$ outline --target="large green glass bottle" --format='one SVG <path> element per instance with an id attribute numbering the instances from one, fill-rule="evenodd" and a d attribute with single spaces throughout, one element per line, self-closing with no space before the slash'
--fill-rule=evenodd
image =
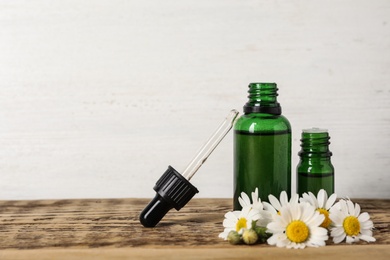
<path id="1" fill-rule="evenodd" d="M 234 128 L 234 199 L 233 206 L 235 210 L 241 209 L 238 199 L 242 191 L 249 195 L 258 187 L 260 199 L 267 202 L 269 193 L 278 197 L 281 191 L 285 190 L 290 197 L 291 190 L 291 127 L 289 122 L 285 117 L 281 115 L 281 107 L 277 100 L 277 85 L 274 83 L 249 83 L 249 100 L 244 107 L 244 114 L 236 122 Z"/>
<path id="2" fill-rule="evenodd" d="M 313 128 L 303 130 L 301 142 L 301 150 L 298 154 L 300 157 L 300 161 L 297 167 L 297 192 L 300 196 L 304 193 L 309 191 L 316 195 L 320 189 L 324 189 L 328 195 L 334 193 L 334 168 L 331 162 L 332 153 L 329 149 L 329 136 L 328 131 L 324 129 Z"/>

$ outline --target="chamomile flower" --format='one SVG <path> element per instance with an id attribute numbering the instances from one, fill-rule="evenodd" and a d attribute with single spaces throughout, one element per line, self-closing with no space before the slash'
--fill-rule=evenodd
<path id="1" fill-rule="evenodd" d="M 223 222 L 224 230 L 223 232 L 219 234 L 219 237 L 224 239 L 226 240 L 230 231 L 235 231 L 239 233 L 240 234 L 242 234 L 245 229 L 250 229 L 252 226 L 253 222 L 259 220 L 261 217 L 259 211 L 249 206 L 245 206 L 241 211 L 236 211 L 228 212 L 225 214 L 225 218 Z"/>
<path id="2" fill-rule="evenodd" d="M 278 247 L 283 247 L 299 249 L 298 248 L 304 249 L 307 246 L 312 247 L 325 246 L 325 242 L 328 238 L 326 229 L 319 226 L 324 221 L 324 216 L 317 212 L 314 207 L 307 203 L 296 203 L 294 204 L 289 204 L 285 205 L 280 208 L 280 214 L 275 214 L 272 222 L 267 225 L 268 232 L 274 234 L 266 241 L 271 245 L 275 245 Z"/>
<path id="3" fill-rule="evenodd" d="M 270 212 L 264 210 L 263 204 L 261 200 L 258 195 L 258 188 L 256 188 L 254 192 L 251 193 L 252 201 L 246 193 L 242 192 L 240 197 L 238 198 L 239 202 L 242 207 L 251 207 L 256 210 L 258 210 L 261 216 L 257 222 L 256 225 L 263 227 L 267 227 L 265 226 L 272 220 L 272 216 Z"/>
<path id="4" fill-rule="evenodd" d="M 317 197 L 316 197 L 312 192 L 304 193 L 300 199 L 300 202 L 307 202 L 316 208 L 316 209 L 319 213 L 324 215 L 325 218 L 320 227 L 329 228 L 332 222 L 330 218 L 329 217 L 329 211 L 330 209 L 334 204 L 338 196 L 334 193 L 328 198 L 327 192 L 323 189 L 322 189 L 318 192 Z"/>
<path id="5" fill-rule="evenodd" d="M 333 222 L 335 226 L 331 228 L 331 236 L 336 244 L 341 242 L 345 239 L 348 244 L 362 240 L 369 242 L 375 242 L 376 240 L 373 236 L 373 223 L 370 219 L 369 213 L 365 212 L 360 214 L 361 209 L 359 204 L 353 204 L 353 202 L 349 200 L 340 200 L 335 206 L 330 209 L 330 218 Z"/>
<path id="6" fill-rule="evenodd" d="M 245 192 L 241 192 L 241 196 L 238 198 L 240 206 L 243 207 L 249 206 L 251 207 L 259 210 L 263 210 L 263 205 L 258 195 L 258 188 L 256 188 L 254 192 L 251 193 L 252 201 L 251 203 L 251 200 L 247 194 Z"/>
<path id="7" fill-rule="evenodd" d="M 274 214 L 278 213 L 279 214 L 281 208 L 284 206 L 291 204 L 298 204 L 298 201 L 299 197 L 297 194 L 293 194 L 289 201 L 288 198 L 286 191 L 282 191 L 280 194 L 280 199 L 278 200 L 274 195 L 270 194 L 268 197 L 270 203 L 266 202 L 263 202 L 264 209 L 272 214 Z"/>

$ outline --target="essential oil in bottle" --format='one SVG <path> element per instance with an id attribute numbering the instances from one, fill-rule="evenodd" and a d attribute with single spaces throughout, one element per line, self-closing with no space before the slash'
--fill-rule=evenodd
<path id="1" fill-rule="evenodd" d="M 276 83 L 249 83 L 249 100 L 244 107 L 244 114 L 236 122 L 234 128 L 234 195 L 233 208 L 236 210 L 241 209 L 238 199 L 242 191 L 249 195 L 258 187 L 259 193 L 259 197 L 263 201 L 268 201 L 268 195 L 272 194 L 278 198 L 281 191 L 285 190 L 290 197 L 291 193 L 291 127 L 289 121 L 281 113 L 281 107 L 277 100 L 277 93 L 278 89 Z"/>
<path id="2" fill-rule="evenodd" d="M 298 154 L 300 157 L 300 161 L 297 167 L 297 192 L 301 197 L 303 193 L 311 192 L 316 195 L 320 189 L 324 189 L 328 195 L 334 193 L 334 168 L 331 162 L 332 153 L 329 149 L 329 138 L 328 130 L 316 128 L 302 130 L 301 150 Z"/>

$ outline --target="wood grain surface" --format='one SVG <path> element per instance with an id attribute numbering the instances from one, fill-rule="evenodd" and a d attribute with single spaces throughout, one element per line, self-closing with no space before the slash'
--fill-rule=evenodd
<path id="1" fill-rule="evenodd" d="M 254 250 L 263 250 L 282 253 L 296 251 L 323 253 L 337 252 L 337 248 L 344 248 L 353 256 L 360 251 L 366 254 L 370 252 L 379 256 L 390 256 L 390 233 L 389 229 L 390 217 L 390 200 L 374 200 L 362 199 L 354 200 L 361 205 L 362 211 L 366 211 L 370 214 L 375 226 L 374 235 L 377 241 L 371 244 L 360 242 L 355 245 L 335 245 L 331 243 L 320 251 L 312 250 L 280 250 L 265 244 L 261 244 L 253 246 L 232 246 L 222 239 L 218 238 L 218 234 L 223 231 L 222 224 L 225 213 L 231 209 L 231 199 L 194 199 L 180 211 L 171 210 L 166 216 L 155 228 L 144 228 L 139 222 L 138 218 L 139 214 L 149 201 L 145 199 L 82 199 L 78 200 L 46 200 L 24 201 L 0 201 L 0 258 L 10 257 L 17 259 L 27 254 L 31 256 L 36 255 L 42 260 L 44 254 L 48 257 L 56 255 L 61 259 L 71 259 L 68 254 L 81 257 L 100 255 L 98 259 L 115 255 L 119 259 L 129 254 L 138 254 L 153 258 L 162 253 L 169 254 L 170 250 L 188 252 L 196 255 L 215 258 L 229 255 L 228 251 L 241 252 L 245 255 Z M 85 251 L 84 249 L 95 249 Z"/>

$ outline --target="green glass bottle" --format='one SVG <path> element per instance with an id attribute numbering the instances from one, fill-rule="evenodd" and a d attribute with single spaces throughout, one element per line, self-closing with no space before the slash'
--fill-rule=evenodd
<path id="1" fill-rule="evenodd" d="M 297 192 L 300 196 L 304 193 L 309 191 L 316 195 L 320 189 L 324 189 L 328 195 L 334 193 L 334 168 L 331 162 L 332 153 L 329 149 L 330 139 L 327 129 L 311 128 L 313 129 L 306 129 L 302 131 L 301 150 L 298 154 L 300 157 L 300 161 L 297 167 Z"/>
<path id="2" fill-rule="evenodd" d="M 236 122 L 234 128 L 234 189 L 233 208 L 237 210 L 241 209 L 238 199 L 242 191 L 249 195 L 258 187 L 260 197 L 262 201 L 268 201 L 268 195 L 272 194 L 279 197 L 281 191 L 285 190 L 290 197 L 291 193 L 291 127 L 289 122 L 285 117 L 281 115 L 281 107 L 277 100 L 277 85 L 274 83 L 249 83 L 249 100 L 244 107 L 244 114 Z"/>

